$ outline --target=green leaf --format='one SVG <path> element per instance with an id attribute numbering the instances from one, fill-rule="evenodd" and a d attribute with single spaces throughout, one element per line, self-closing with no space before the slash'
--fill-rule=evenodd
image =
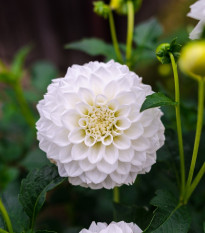
<path id="1" fill-rule="evenodd" d="M 13 74 L 8 71 L 4 71 L 0 73 L 0 82 L 5 82 L 3 83 L 11 84 L 13 80 L 14 79 Z"/>
<path id="2" fill-rule="evenodd" d="M 51 82 L 51 80 L 57 77 L 58 77 L 58 71 L 56 67 L 51 63 L 46 61 L 39 61 L 32 65 L 31 70 L 31 81 L 33 85 L 37 90 L 40 93 L 39 98 L 42 98 L 41 94 L 43 95 L 46 91 L 47 87 Z"/>
<path id="3" fill-rule="evenodd" d="M 27 46 L 26 46 L 19 50 L 15 56 L 13 60 L 13 61 L 11 68 L 11 72 L 16 76 L 14 77 L 21 78 L 23 71 L 23 66 L 26 58 L 28 54 L 31 50 L 31 46 L 29 45 Z"/>
<path id="4" fill-rule="evenodd" d="M 190 214 L 187 207 L 185 206 L 177 206 L 177 199 L 170 193 L 166 191 L 160 190 L 159 189 L 156 193 L 156 197 L 154 197 L 150 203 L 158 208 L 154 211 L 154 215 L 152 220 L 149 226 L 145 229 L 144 233 L 165 233 L 163 232 L 170 233 L 187 233 L 189 229 L 191 220 Z"/>
<path id="5" fill-rule="evenodd" d="M 106 57 L 108 59 L 116 58 L 115 52 L 113 46 L 110 44 L 108 44 L 102 40 L 95 38 L 91 38 L 87 39 L 83 39 L 79 41 L 67 44 L 65 46 L 66 49 L 72 49 L 79 50 L 88 54 L 92 56 L 102 55 Z"/>
<path id="6" fill-rule="evenodd" d="M 158 92 L 159 93 L 156 93 L 146 96 L 146 98 L 140 110 L 141 112 L 147 109 L 153 108 L 156 107 L 165 106 L 169 106 L 169 105 L 173 106 L 177 104 L 178 103 L 172 100 L 168 97 L 163 94 Z"/>
<path id="7" fill-rule="evenodd" d="M 6 190 L 2 194 L 2 200 L 5 207 L 7 211 L 9 216 L 15 233 L 20 233 L 27 230 L 29 226 L 29 219 L 25 212 L 24 211 L 21 204 L 19 202 L 18 198 L 18 194 L 20 186 L 17 182 L 10 183 Z M 1 213 L 0 215 L 0 227 L 6 230 L 7 228 L 4 223 L 4 222 L 1 218 Z"/>
<path id="8" fill-rule="evenodd" d="M 30 218 L 32 228 L 34 226 L 35 220 L 37 216 L 37 215 L 44 203 L 46 198 L 46 193 L 62 183 L 65 179 L 66 178 L 63 178 L 59 177 L 57 167 L 53 165 L 51 166 L 47 166 L 40 169 L 36 169 L 30 172 L 26 178 L 22 180 L 20 192 L 19 197 L 19 199 L 25 211 Z"/>
<path id="9" fill-rule="evenodd" d="M 134 30 L 133 40 L 136 44 L 139 47 L 151 49 L 155 49 L 157 40 L 161 36 L 163 31 L 162 27 L 158 21 L 157 19 L 153 18 L 150 19 L 136 26 Z"/>
<path id="10" fill-rule="evenodd" d="M 16 179 L 19 174 L 19 173 L 18 169 L 14 168 L 10 168 L 3 164 L 0 164 L 0 189 L 1 191 L 5 189 L 9 183 L 10 183 L 14 180 Z"/>
<path id="11" fill-rule="evenodd" d="M 20 162 L 20 164 L 29 170 L 29 171 L 36 168 L 41 168 L 45 166 L 45 165 L 49 165 L 50 163 L 48 159 L 46 157 L 45 153 L 41 150 L 38 148 L 33 149 L 35 150 L 29 151 L 29 152 L 26 156 L 24 160 Z"/>

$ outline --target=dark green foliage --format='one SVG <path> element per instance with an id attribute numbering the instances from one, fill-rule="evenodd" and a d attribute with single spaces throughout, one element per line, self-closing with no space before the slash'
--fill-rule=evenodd
<path id="1" fill-rule="evenodd" d="M 155 197 L 151 200 L 151 204 L 158 208 L 154 211 L 154 215 L 152 220 L 150 224 L 146 230 L 145 229 L 144 233 L 165 233 L 163 232 L 170 233 L 187 233 L 189 229 L 191 220 L 189 212 L 187 207 L 185 206 L 178 206 L 178 202 L 172 194 L 166 191 L 160 190 L 156 192 L 156 197 Z"/>
<path id="2" fill-rule="evenodd" d="M 29 220 L 22 207 L 18 200 L 18 198 L 19 184 L 16 182 L 12 182 L 14 183 L 10 183 L 10 184 L 5 192 L 1 193 L 2 201 L 8 213 L 11 220 L 12 226 L 13 224 L 13 229 L 15 233 L 20 233 L 28 229 L 29 225 Z M 0 213 L 0 228 L 2 228 L 6 230 L 6 226 L 3 222 L 2 218 Z"/>
<path id="3" fill-rule="evenodd" d="M 173 106 L 177 104 L 175 101 L 173 101 L 162 93 L 158 93 L 160 92 L 156 93 L 146 96 L 146 98 L 140 110 L 141 112 L 147 109 L 154 108 L 154 107 L 167 106 L 173 105 Z"/>
<path id="4" fill-rule="evenodd" d="M 42 207 L 44 202 L 45 202 L 46 194 L 49 190 L 53 189 L 60 184 L 66 179 L 64 178 L 59 177 L 58 172 L 56 166 L 52 165 L 54 166 L 49 166 L 38 169 L 32 170 L 25 179 L 22 180 L 20 192 L 19 197 L 19 199 L 25 211 L 29 217 L 31 226 L 33 228 L 37 215 Z"/>
<path id="5" fill-rule="evenodd" d="M 137 224 L 141 229 L 145 229 L 151 220 L 152 216 L 152 212 L 147 208 L 149 207 L 140 207 L 133 205 L 126 205 L 115 203 L 113 203 L 114 207 L 115 219 L 116 222 L 121 221 L 129 222 L 133 222 Z"/>
<path id="6" fill-rule="evenodd" d="M 158 39 L 162 34 L 163 30 L 161 25 L 160 24 L 155 18 L 152 18 L 140 24 L 135 27 L 133 39 L 136 44 L 139 48 L 155 50 L 156 44 Z"/>
<path id="7" fill-rule="evenodd" d="M 107 60 L 114 59 L 116 58 L 115 52 L 113 47 L 112 45 L 107 43 L 100 39 L 96 38 L 86 38 L 88 39 L 83 39 L 79 41 L 73 42 L 66 45 L 65 46 L 66 49 L 74 49 L 82 51 L 92 56 L 96 56 L 101 55 L 105 56 Z"/>

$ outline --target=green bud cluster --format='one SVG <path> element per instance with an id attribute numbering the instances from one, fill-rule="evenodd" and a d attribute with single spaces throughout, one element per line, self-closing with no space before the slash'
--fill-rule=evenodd
<path id="1" fill-rule="evenodd" d="M 176 39 L 174 39 L 170 44 L 168 43 L 164 43 L 159 45 L 156 50 L 156 55 L 158 60 L 163 64 L 167 64 L 171 63 L 170 54 L 170 53 L 174 55 L 175 60 L 179 60 L 178 59 L 180 55 L 181 45 L 177 43 L 176 44 Z"/>
<path id="2" fill-rule="evenodd" d="M 127 3 L 128 1 L 132 1 L 134 6 L 134 11 L 137 12 L 141 6 L 142 2 L 142 0 L 111 0 L 110 3 L 111 8 L 112 8 L 114 11 L 115 9 L 118 14 L 127 15 L 128 11 L 127 7 Z"/>
<path id="3" fill-rule="evenodd" d="M 100 16 L 103 16 L 101 17 L 107 18 L 111 9 L 110 9 L 109 5 L 106 4 L 102 1 L 97 1 L 93 3 L 94 5 L 94 12 Z"/>

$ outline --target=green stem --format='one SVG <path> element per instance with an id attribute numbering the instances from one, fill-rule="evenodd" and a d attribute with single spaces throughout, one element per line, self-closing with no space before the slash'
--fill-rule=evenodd
<path id="1" fill-rule="evenodd" d="M 185 205 L 188 201 L 188 200 L 195 189 L 205 173 L 205 162 L 204 162 L 200 170 L 195 178 L 188 191 L 186 196 L 185 203 Z"/>
<path id="2" fill-rule="evenodd" d="M 176 119 L 177 128 L 178 140 L 179 149 L 180 161 L 181 180 L 181 198 L 182 200 L 185 190 L 185 168 L 184 151 L 183 144 L 182 129 L 181 125 L 180 106 L 180 100 L 179 81 L 177 68 L 177 65 L 175 61 L 174 57 L 172 53 L 169 53 L 172 65 L 174 75 L 175 91 L 175 100 L 177 103 L 177 105 L 175 105 Z"/>
<path id="3" fill-rule="evenodd" d="M 0 211 L 4 219 L 7 226 L 8 230 L 9 233 L 13 233 L 13 230 L 11 222 L 7 212 L 0 198 Z M 3 230 L 2 233 L 4 232 Z"/>
<path id="4" fill-rule="evenodd" d="M 186 194 L 187 196 L 190 191 L 190 188 L 194 172 L 195 168 L 196 161 L 197 159 L 198 151 L 201 135 L 203 123 L 203 119 L 204 103 L 204 84 L 203 79 L 199 79 L 201 80 L 198 80 L 198 107 L 197 122 L 195 140 L 193 152 L 191 164 L 190 168 L 187 182 L 186 187 Z"/>
<path id="5" fill-rule="evenodd" d="M 115 27 L 114 20 L 112 12 L 112 10 L 110 10 L 109 13 L 109 20 L 111 35 L 112 40 L 116 55 L 119 62 L 123 63 L 123 59 L 120 51 L 118 41 L 117 39 Z"/>
<path id="6" fill-rule="evenodd" d="M 120 201 L 119 187 L 115 187 L 113 190 L 113 200 L 115 203 L 119 203 Z"/>
<path id="7" fill-rule="evenodd" d="M 127 33 L 126 50 L 126 59 L 128 67 L 130 65 L 130 61 L 132 53 L 132 42 L 133 38 L 134 22 L 134 7 L 133 2 L 129 0 L 130 1 L 127 1 L 128 16 L 127 27 Z"/>
<path id="8" fill-rule="evenodd" d="M 0 228 L 0 233 L 8 233 L 8 232 Z"/>
<path id="9" fill-rule="evenodd" d="M 26 100 L 24 96 L 22 88 L 20 82 L 16 82 L 13 86 L 15 94 L 16 94 L 16 97 L 21 109 L 22 113 L 24 116 L 27 122 L 32 129 L 36 128 L 35 127 L 35 118 L 33 116 L 32 112 L 31 112 Z"/>

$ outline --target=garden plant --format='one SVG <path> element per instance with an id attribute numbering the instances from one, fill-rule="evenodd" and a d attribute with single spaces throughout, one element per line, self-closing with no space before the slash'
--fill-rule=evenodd
<path id="1" fill-rule="evenodd" d="M 185 35 L 183 39 L 177 34 L 169 38 L 163 37 L 163 29 L 157 19 L 152 18 L 135 26 L 134 16 L 141 10 L 142 0 L 111 0 L 106 2 L 102 1 L 95 1 L 93 7 L 95 13 L 109 22 L 112 45 L 98 38 L 88 38 L 66 44 L 63 49 L 79 50 L 93 56 L 99 56 L 100 62 L 95 59 L 83 65 L 75 64 L 69 67 L 64 77 L 58 78 L 58 70 L 48 62 L 34 63 L 28 72 L 24 65 L 27 55 L 33 50 L 32 46 L 25 46 L 15 55 L 9 67 L 0 59 L 0 82 L 4 88 L 0 95 L 2 107 L 0 133 L 0 233 L 41 233 L 52 232 L 75 233 L 184 233 L 191 232 L 196 233 L 205 232 L 205 188 L 204 184 L 205 164 L 205 116 L 204 112 L 205 82 L 205 0 L 199 0 L 192 4 L 188 16 L 199 21 L 195 28 Z M 163 85 L 166 81 L 158 81 L 151 87 L 138 72 L 141 66 L 148 70 L 152 63 L 157 63 L 160 75 L 166 79 L 168 73 L 173 88 Z M 114 14 L 127 18 L 127 32 L 125 44 L 118 42 Z M 23 90 L 22 80 L 25 74 L 30 77 L 30 91 Z"/>

